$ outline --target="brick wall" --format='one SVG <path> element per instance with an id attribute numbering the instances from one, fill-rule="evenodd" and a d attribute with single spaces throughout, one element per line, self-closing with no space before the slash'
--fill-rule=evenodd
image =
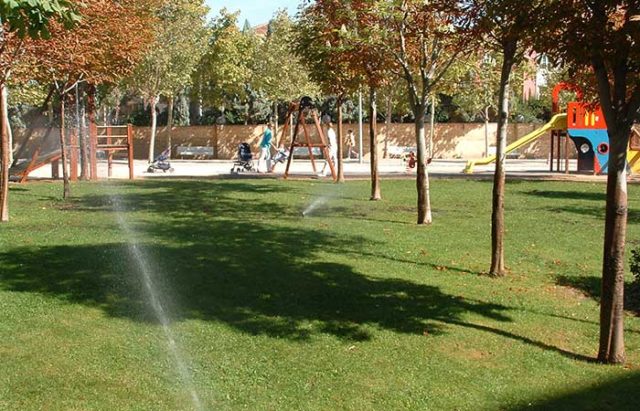
<path id="1" fill-rule="evenodd" d="M 265 126 L 224 125 L 226 126 L 202 126 L 174 127 L 171 134 L 172 145 L 202 146 L 213 147 L 214 157 L 220 159 L 228 159 L 235 155 L 238 145 L 242 142 L 249 142 L 255 153 Z M 483 157 L 484 148 L 484 124 L 470 123 L 443 123 L 436 126 L 434 140 L 434 158 L 451 159 L 456 158 L 471 159 Z M 385 150 L 391 150 L 395 147 L 415 147 L 414 128 L 413 124 L 392 124 L 388 129 L 384 123 L 380 123 L 378 139 L 380 155 L 384 155 Z M 522 157 L 544 159 L 549 158 L 550 138 L 548 134 L 518 151 Z M 150 127 L 134 127 L 134 150 L 136 159 L 146 159 L 148 154 Z M 508 140 L 512 142 L 541 126 L 541 124 L 519 124 L 513 123 L 509 125 Z M 158 131 L 156 143 L 156 155 L 169 143 L 168 129 L 160 127 Z M 368 126 L 364 124 L 363 145 L 365 157 L 369 154 Z M 490 145 L 495 145 L 496 123 L 489 123 Z M 358 138 L 358 124 L 344 124 L 344 132 L 352 128 L 356 135 L 356 147 Z M 308 130 L 312 141 L 319 141 L 314 125 L 309 125 Z M 15 144 L 21 143 L 25 131 L 15 130 Z M 304 133 L 300 132 L 298 137 L 304 141 Z M 428 140 L 429 132 L 427 124 L 426 136 Z M 278 133 L 278 141 L 283 137 Z"/>

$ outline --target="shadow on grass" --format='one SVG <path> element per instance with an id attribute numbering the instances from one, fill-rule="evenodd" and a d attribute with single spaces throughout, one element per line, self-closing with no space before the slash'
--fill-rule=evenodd
<path id="1" fill-rule="evenodd" d="M 254 234 L 252 250 L 245 249 L 244 240 L 233 235 L 245 233 L 246 226 L 233 228 L 225 224 L 228 237 L 221 239 L 227 245 L 197 244 L 172 248 L 146 244 L 142 249 L 159 290 L 172 301 L 168 304 L 174 320 L 195 319 L 220 321 L 247 333 L 302 340 L 320 332 L 351 340 L 368 340 L 371 336 L 367 326 L 403 333 L 422 334 L 425 330 L 436 335 L 442 331 L 436 323 L 458 321 L 465 313 L 473 313 L 498 321 L 509 321 L 504 307 L 494 304 L 471 302 L 443 293 L 436 287 L 395 279 L 380 279 L 357 273 L 347 265 L 319 261 L 310 258 L 308 246 L 300 246 L 304 232 L 295 230 L 283 236 L 277 231 L 261 228 L 260 233 L 248 228 Z M 111 316 L 128 318 L 135 321 L 156 321 L 147 303 L 136 264 L 127 244 L 110 244 L 101 246 L 60 246 L 41 249 L 19 249 L 0 255 L 0 265 L 6 268 L 0 276 L 0 288 L 12 291 L 35 292 L 52 295 L 67 301 L 101 308 Z M 335 241 L 317 234 L 312 237 L 330 247 Z M 288 255 L 282 254 L 288 245 L 299 250 Z"/>
<path id="2" fill-rule="evenodd" d="M 640 373 L 634 372 L 599 385 L 596 385 L 553 398 L 541 400 L 533 400 L 526 404 L 514 407 L 509 410 L 514 411 L 543 411 L 559 410 L 612 411 L 635 410 L 639 409 L 640 403 L 638 396 L 638 387 L 640 387 Z"/>
<path id="3" fill-rule="evenodd" d="M 529 191 L 523 192 L 523 194 L 539 197 L 550 199 L 563 200 L 580 200 L 595 201 L 604 203 L 606 199 L 606 193 L 572 191 L 544 190 L 538 190 L 534 189 Z"/>
<path id="4" fill-rule="evenodd" d="M 550 211 L 558 213 L 569 213 L 594 217 L 604 221 L 606 209 L 606 194 L 602 193 L 571 191 L 554 191 L 532 190 L 523 193 L 528 195 L 550 199 L 561 200 L 584 200 L 598 203 L 598 205 L 587 205 L 583 203 L 578 203 L 556 207 L 545 207 Z M 640 223 L 640 210 L 628 209 L 628 222 L 634 224 Z"/>
<path id="5" fill-rule="evenodd" d="M 504 306 L 480 301 L 473 301 L 444 293 L 437 287 L 394 278 L 394 273 L 377 272 L 360 273 L 350 264 L 331 262 L 331 256 L 345 254 L 363 258 L 356 255 L 369 240 L 355 236 L 338 235 L 314 227 L 312 223 L 300 217 L 301 203 L 278 201 L 280 193 L 296 189 L 272 183 L 252 184 L 244 182 L 192 182 L 154 181 L 134 185 L 124 184 L 110 187 L 111 192 L 75 199 L 75 211 L 113 213 L 114 225 L 118 219 L 113 208 L 130 211 L 123 214 L 129 228 L 122 233 L 135 238 L 121 238 L 107 244 L 71 245 L 16 248 L 0 253 L 0 289 L 17 292 L 37 292 L 67 301 L 100 308 L 111 316 L 144 322 L 156 322 L 145 296 L 139 273 L 144 267 L 150 272 L 174 321 L 193 319 L 223 323 L 242 332 L 303 341 L 319 334 L 328 334 L 347 340 L 369 340 L 376 328 L 398 333 L 438 335 L 444 331 L 443 324 L 471 327 L 575 358 L 580 357 L 541 343 L 491 327 L 477 327 L 464 321 L 469 314 L 499 322 L 511 321 Z M 145 259 L 141 264 L 130 244 L 137 244 Z"/>
<path id="6" fill-rule="evenodd" d="M 605 216 L 606 210 L 604 201 L 601 206 L 595 207 L 575 206 L 553 207 L 549 207 L 548 210 L 557 213 L 569 213 L 576 214 L 584 216 L 594 217 L 600 220 L 604 223 Z M 628 209 L 628 223 L 633 224 L 640 224 L 640 210 L 636 210 Z"/>
<path id="7" fill-rule="evenodd" d="M 601 278 L 597 277 L 588 276 L 573 277 L 575 276 L 558 276 L 556 279 L 556 284 L 562 286 L 569 287 L 578 290 L 588 297 L 600 302 L 601 286 Z M 632 285 L 634 284 L 626 283 L 625 286 L 625 309 L 633 313 L 638 316 L 640 316 L 640 302 L 638 298 L 639 294 L 637 288 Z"/>
<path id="8" fill-rule="evenodd" d="M 595 358 L 582 355 L 570 352 L 543 342 L 534 340 L 530 338 L 492 327 L 465 322 L 453 321 L 449 321 L 449 324 L 452 324 L 481 331 L 487 332 L 501 336 L 549 351 L 555 352 L 563 356 L 573 360 L 577 360 L 585 362 L 596 362 Z"/>
<path id="9" fill-rule="evenodd" d="M 538 315 L 567 321 L 593 325 L 600 325 L 597 321 L 582 319 L 566 315 L 562 315 L 554 313 L 542 311 L 540 310 L 524 309 L 524 311 Z M 627 326 L 623 331 L 631 333 L 640 334 L 640 330 L 633 328 L 629 327 L 627 322 Z"/>
<path id="10" fill-rule="evenodd" d="M 152 180 L 139 184 L 127 182 L 105 186 L 103 193 L 83 196 L 71 199 L 77 211 L 113 211 L 116 206 L 122 211 L 147 211 L 166 215 L 176 219 L 192 219 L 198 216 L 242 218 L 244 214 L 265 213 L 265 217 L 275 215 L 281 217 L 292 211 L 299 216 L 299 210 L 291 208 L 287 209 L 275 201 L 279 195 L 296 193 L 296 188 L 279 184 L 275 182 L 243 181 L 227 181 L 221 182 L 201 180 L 188 181 L 172 180 Z M 268 196 L 271 201 L 255 200 L 259 198 Z M 113 203 L 117 195 L 118 205 Z"/>

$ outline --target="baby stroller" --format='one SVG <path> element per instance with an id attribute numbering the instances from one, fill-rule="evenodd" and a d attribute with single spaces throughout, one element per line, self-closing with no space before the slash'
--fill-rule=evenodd
<path id="1" fill-rule="evenodd" d="M 157 170 L 160 170 L 166 173 L 167 171 L 172 172 L 175 170 L 172 168 L 169 160 L 170 158 L 172 148 L 168 146 L 168 148 L 161 152 L 149 166 L 147 170 L 148 173 L 153 173 Z"/>
<path id="2" fill-rule="evenodd" d="M 253 155 L 250 147 L 248 143 L 244 142 L 238 146 L 237 158 L 234 162 L 234 164 L 231 169 L 231 173 L 238 173 L 242 171 L 252 171 L 254 168 L 253 159 Z"/>
<path id="3" fill-rule="evenodd" d="M 286 148 L 282 146 L 277 152 L 273 158 L 273 160 L 272 158 L 273 163 L 270 170 L 268 170 L 272 173 L 276 166 L 276 165 L 282 163 L 286 162 L 289 157 L 290 153 Z"/>

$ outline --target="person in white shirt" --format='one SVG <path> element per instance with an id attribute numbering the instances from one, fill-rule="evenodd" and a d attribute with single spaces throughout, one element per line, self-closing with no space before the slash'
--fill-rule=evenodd
<path id="1" fill-rule="evenodd" d="M 333 125 L 330 121 L 327 125 L 327 133 L 326 133 L 328 141 L 328 146 L 327 148 L 329 153 L 329 157 L 334 167 L 337 167 L 337 138 L 334 128 L 333 130 Z M 322 176 L 327 176 L 327 169 L 329 164 L 329 160 L 325 160 L 325 163 L 319 175 Z"/>
<path id="2" fill-rule="evenodd" d="M 349 159 L 358 157 L 358 153 L 355 149 L 355 136 L 353 130 L 348 130 L 347 135 L 346 141 L 347 147 L 347 158 Z"/>

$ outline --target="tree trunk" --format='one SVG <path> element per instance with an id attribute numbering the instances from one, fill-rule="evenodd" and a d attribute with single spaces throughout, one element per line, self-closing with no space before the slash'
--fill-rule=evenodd
<path id="1" fill-rule="evenodd" d="M 84 109 L 80 103 L 80 92 L 78 83 L 76 83 L 74 95 L 75 97 L 76 123 L 77 135 L 78 139 L 78 143 L 80 150 L 80 161 L 81 165 L 80 176 L 80 180 L 88 180 L 88 165 L 87 161 L 86 138 L 84 131 Z"/>
<path id="2" fill-rule="evenodd" d="M 8 190 L 9 182 L 9 150 L 10 152 L 8 133 L 7 134 L 8 124 L 8 118 L 6 115 L 7 97 L 5 84 L 0 81 L 0 149 L 0 159 L 1 163 L 0 174 L 0 222 L 9 222 L 8 198 L 9 194 Z"/>
<path id="3" fill-rule="evenodd" d="M 417 152 L 416 154 L 417 166 L 417 176 L 416 183 L 418 198 L 418 213 L 417 224 L 432 224 L 432 215 L 430 201 L 430 196 L 427 163 L 427 155 L 425 131 L 425 125 L 426 103 L 420 103 L 415 106 L 415 128 Z"/>
<path id="4" fill-rule="evenodd" d="M 47 111 L 47 115 L 49 120 L 49 124 L 53 124 L 54 120 L 54 105 L 53 101 L 49 101 L 49 102 L 46 109 Z"/>
<path id="5" fill-rule="evenodd" d="M 375 87 L 370 87 L 369 110 L 370 158 L 371 178 L 371 200 L 376 201 L 381 200 L 381 194 L 378 170 L 378 155 L 377 132 L 377 116 L 376 93 Z"/>
<path id="6" fill-rule="evenodd" d="M 386 101 L 386 106 L 385 129 L 385 134 L 384 149 L 383 158 L 386 159 L 388 158 L 388 151 L 390 135 L 392 115 L 392 101 L 391 96 L 387 96 Z"/>
<path id="7" fill-rule="evenodd" d="M 61 159 L 63 174 L 63 199 L 69 199 L 71 193 L 68 168 L 67 167 L 67 151 L 66 136 L 65 107 L 65 100 L 66 96 L 61 93 L 60 98 L 60 139 L 61 155 Z"/>
<path id="8" fill-rule="evenodd" d="M 174 107 L 174 98 L 173 96 L 169 96 L 168 100 L 168 108 L 167 131 L 167 148 L 172 147 L 172 131 L 174 119 L 173 113 Z"/>
<path id="9" fill-rule="evenodd" d="M 81 161 L 81 173 L 80 180 L 88 180 L 90 175 L 89 168 L 89 153 L 88 148 L 88 136 L 86 132 L 87 128 L 85 117 L 86 117 L 86 112 L 83 104 L 81 108 L 80 120 L 80 124 L 79 129 L 80 129 L 79 138 Z"/>
<path id="10" fill-rule="evenodd" d="M 598 355 L 598 360 L 607 363 L 624 363 L 625 359 L 624 338 L 624 294 L 625 252 L 626 232 L 628 209 L 627 189 L 626 156 L 629 136 L 631 129 L 621 132 L 619 127 L 609 127 L 610 141 L 610 156 L 608 174 L 603 263 L 602 276 L 600 323 L 600 343 Z"/>
<path id="11" fill-rule="evenodd" d="M 428 157 L 431 158 L 433 157 L 433 142 L 435 134 L 435 96 L 432 96 L 431 104 L 430 123 L 430 129 L 428 149 Z"/>
<path id="12" fill-rule="evenodd" d="M 343 149 L 343 119 L 342 106 L 343 104 L 342 97 L 337 98 L 337 165 L 337 183 L 344 183 L 345 179 L 344 174 Z"/>
<path id="13" fill-rule="evenodd" d="M 504 234 L 505 230 L 504 219 L 504 201 L 506 177 L 505 173 L 505 169 L 507 130 L 509 104 L 510 78 L 517 46 L 517 42 L 513 41 L 506 44 L 503 49 L 504 59 L 501 74 L 499 97 L 499 110 L 496 161 L 494 177 L 493 192 L 492 219 L 492 259 L 490 271 L 490 275 L 495 276 L 503 276 L 506 274 L 504 260 Z"/>
<path id="14" fill-rule="evenodd" d="M 97 171 L 97 138 L 96 131 L 97 133 L 96 124 L 96 89 L 95 85 L 90 83 L 87 87 L 87 116 L 89 124 L 88 126 L 89 136 L 89 161 L 91 180 L 98 180 Z"/>
<path id="15" fill-rule="evenodd" d="M 278 104 L 277 99 L 274 103 L 273 111 L 274 113 L 273 119 L 274 125 L 274 134 L 275 138 L 274 141 L 278 141 L 277 137 L 278 135 L 279 128 L 278 117 Z"/>
<path id="16" fill-rule="evenodd" d="M 606 206 L 604 246 L 602 276 L 600 323 L 600 341 L 598 353 L 598 360 L 605 363 L 618 364 L 625 362 L 624 331 L 624 288 L 626 231 L 628 214 L 627 176 L 626 171 L 627 164 L 626 157 L 633 124 L 639 109 L 640 102 L 636 96 L 638 89 L 636 85 L 633 93 L 629 93 L 627 82 L 631 72 L 626 58 L 622 58 L 609 71 L 601 57 L 597 56 L 593 58 L 593 67 L 598 85 L 598 92 L 603 112 L 608 128 L 610 150 L 609 157 Z"/>
<path id="17" fill-rule="evenodd" d="M 148 162 L 151 163 L 155 160 L 155 143 L 157 128 L 157 114 L 156 109 L 159 98 L 158 96 L 155 96 L 150 99 L 149 103 L 151 112 L 151 118 L 152 122 L 151 127 L 151 132 L 149 148 L 149 155 Z"/>
<path id="18" fill-rule="evenodd" d="M 3 114 L 5 119 L 5 124 L 7 135 L 8 147 L 9 163 L 8 161 L 9 167 L 13 162 L 14 158 L 13 157 L 13 136 L 11 124 L 9 119 L 8 108 L 8 88 L 4 87 L 5 98 L 5 102 Z"/>

